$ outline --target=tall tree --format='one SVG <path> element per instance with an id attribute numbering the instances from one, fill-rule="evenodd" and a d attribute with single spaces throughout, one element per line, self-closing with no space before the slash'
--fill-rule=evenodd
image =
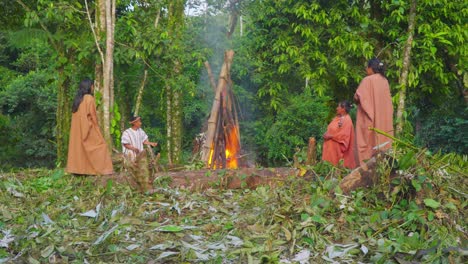
<path id="1" fill-rule="evenodd" d="M 183 97 L 182 95 L 183 83 L 176 81 L 182 73 L 183 64 L 180 57 L 183 50 L 182 35 L 184 28 L 184 14 L 185 0 L 173 0 L 175 1 L 170 1 L 168 9 L 168 31 L 170 42 L 169 51 L 172 65 L 166 80 L 166 109 L 167 143 L 167 154 L 169 165 L 178 164 L 180 161 L 182 148 L 182 117 L 183 119 L 182 104 Z"/>
<path id="2" fill-rule="evenodd" d="M 96 4 L 95 23 L 92 23 L 88 6 L 87 0 L 85 0 L 89 20 L 91 28 L 94 34 L 95 41 L 101 60 L 96 62 L 95 71 L 95 92 L 99 94 L 102 100 L 98 106 L 98 113 L 100 120 L 100 124 L 102 128 L 104 137 L 110 148 L 112 146 L 111 133 L 110 134 L 114 95 L 114 42 L 116 11 L 116 0 L 98 0 L 94 3 Z M 101 46 L 102 39 L 105 39 L 105 43 L 104 47 Z"/>
<path id="3" fill-rule="evenodd" d="M 79 52 L 77 48 L 81 45 L 77 44 L 76 36 L 82 34 L 82 27 L 79 9 L 82 6 L 77 2 L 70 3 L 65 1 L 57 3 L 54 1 L 41 1 L 35 5 L 29 3 L 29 1 L 15 0 L 25 11 L 24 24 L 31 28 L 37 27 L 42 30 L 47 37 L 48 42 L 55 52 L 53 59 L 50 63 L 50 66 L 56 74 L 55 82 L 57 86 L 56 128 L 55 132 L 57 156 L 57 164 L 63 165 L 66 159 L 68 147 L 68 138 L 70 126 L 71 106 L 70 102 L 71 98 L 71 93 L 70 86 L 72 82 L 74 71 L 74 62 Z"/>
<path id="4" fill-rule="evenodd" d="M 399 81 L 398 105 L 397 109 L 396 118 L 397 122 L 396 129 L 396 134 L 398 134 L 402 131 L 404 122 L 404 118 L 403 113 L 405 110 L 405 103 L 407 82 L 408 74 L 410 67 L 411 51 L 413 43 L 413 40 L 416 23 L 416 14 L 417 0 L 410 0 L 410 6 L 408 22 L 408 34 L 406 42 L 404 46 L 403 60 L 403 64 Z"/>

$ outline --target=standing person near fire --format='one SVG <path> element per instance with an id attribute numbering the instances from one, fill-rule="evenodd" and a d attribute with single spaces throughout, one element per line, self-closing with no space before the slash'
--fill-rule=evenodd
<path id="1" fill-rule="evenodd" d="M 113 169 L 110 152 L 101 132 L 98 124 L 95 101 L 93 95 L 94 86 L 92 80 L 86 79 L 80 83 L 79 88 L 73 102 L 72 109 L 72 115 L 67 163 L 66 171 L 69 173 L 88 175 L 107 175 L 113 173 Z"/>
<path id="2" fill-rule="evenodd" d="M 352 120 L 348 113 L 353 106 L 347 101 L 341 101 L 336 108 L 336 116 L 329 124 L 326 132 L 323 136 L 324 139 L 322 155 L 322 160 L 329 162 L 337 166 L 340 160 L 344 160 L 344 166 L 351 169 L 356 168 L 356 161 L 354 152 L 355 148 L 355 141 L 354 128 Z"/>
<path id="3" fill-rule="evenodd" d="M 367 76 L 361 82 L 354 96 L 354 100 L 358 104 L 358 108 L 356 122 L 356 134 L 358 155 L 360 166 L 366 160 L 370 159 L 376 152 L 384 151 L 391 148 L 392 140 L 385 136 L 377 133 L 369 129 L 371 127 L 378 129 L 393 136 L 393 107 L 389 84 L 385 75 L 384 66 L 382 62 L 376 58 L 369 60 L 366 70 Z"/>
<path id="4" fill-rule="evenodd" d="M 147 157 L 146 153 L 144 149 L 144 145 L 149 145 L 153 147 L 157 146 L 159 144 L 156 142 L 150 142 L 146 133 L 141 128 L 142 124 L 141 117 L 137 116 L 133 116 L 130 120 L 131 127 L 124 131 L 122 135 L 121 140 L 125 162 L 129 171 L 131 175 L 139 186 L 140 191 L 144 192 L 149 190 L 151 186 L 149 182 L 149 169 Z"/>
<path id="5" fill-rule="evenodd" d="M 141 117 L 137 116 L 133 116 L 130 120 L 131 127 L 124 131 L 121 138 L 121 142 L 123 147 L 123 153 L 129 160 L 134 161 L 138 154 L 141 154 L 144 150 L 144 145 L 149 145 L 153 147 L 157 146 L 159 144 L 156 142 L 152 142 L 148 141 L 148 137 L 141 127 L 142 126 Z"/>

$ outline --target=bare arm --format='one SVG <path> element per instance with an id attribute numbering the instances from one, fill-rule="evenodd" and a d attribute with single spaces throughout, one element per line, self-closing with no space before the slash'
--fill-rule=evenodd
<path id="1" fill-rule="evenodd" d="M 139 152 L 138 148 L 135 147 L 130 144 L 123 144 L 123 146 L 127 149 L 131 150 L 138 154 Z"/>
<path id="2" fill-rule="evenodd" d="M 159 144 L 156 142 L 151 142 L 147 140 L 146 139 L 143 143 L 143 144 L 152 146 L 153 147 L 157 146 Z"/>

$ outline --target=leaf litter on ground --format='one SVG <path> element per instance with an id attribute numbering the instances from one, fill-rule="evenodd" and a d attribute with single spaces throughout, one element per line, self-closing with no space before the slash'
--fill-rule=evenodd
<path id="1" fill-rule="evenodd" d="M 337 184 L 344 170 L 334 170 L 322 164 L 305 169 L 314 171 L 314 177 L 292 177 L 276 187 L 260 186 L 254 190 L 246 189 L 227 190 L 213 188 L 200 191 L 154 186 L 157 191 L 150 195 L 140 194 L 124 184 L 112 184 L 110 189 L 96 184 L 95 177 L 78 177 L 51 170 L 26 170 L 19 173 L 0 174 L 0 262 L 28 261 L 32 263 L 52 262 L 61 263 L 116 263 L 193 263 L 401 263 L 401 261 L 428 262 L 436 261 L 457 263 L 466 259 L 467 246 L 466 215 L 466 167 L 457 160 L 455 171 L 448 165 L 455 157 L 439 157 L 408 159 L 404 150 L 394 158 L 404 157 L 404 170 L 400 170 L 397 177 L 391 175 L 395 168 L 382 165 L 379 184 L 370 189 L 359 189 L 348 195 L 337 193 Z"/>

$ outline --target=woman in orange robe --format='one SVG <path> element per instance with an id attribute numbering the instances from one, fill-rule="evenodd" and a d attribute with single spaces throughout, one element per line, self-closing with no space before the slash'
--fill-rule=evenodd
<path id="1" fill-rule="evenodd" d="M 344 160 L 344 166 L 351 169 L 356 168 L 356 161 L 354 153 L 354 144 L 355 140 L 353 123 L 348 113 L 351 108 L 351 104 L 347 101 L 341 101 L 336 109 L 337 116 L 329 124 L 326 132 L 323 136 L 324 139 L 322 155 L 322 160 L 329 162 L 337 166 L 340 160 Z"/>
<path id="2" fill-rule="evenodd" d="M 385 76 L 383 63 L 376 58 L 372 58 L 368 63 L 366 70 L 367 76 L 361 82 L 354 96 L 354 100 L 358 105 L 356 121 L 356 129 L 357 149 L 359 161 L 361 165 L 367 160 L 371 158 L 376 152 L 386 150 L 390 148 L 392 144 L 392 140 L 386 136 L 376 133 L 368 128 L 373 127 L 385 132 L 393 136 L 393 107 L 389 84 Z"/>
<path id="3" fill-rule="evenodd" d="M 90 175 L 103 175 L 112 174 L 113 170 L 111 158 L 107 145 L 100 130 L 97 120 L 96 108 L 94 98 L 92 95 L 94 89 L 93 82 L 87 78 L 81 82 L 73 103 L 69 145 L 68 154 L 67 166 L 66 170 L 68 173 Z"/>

